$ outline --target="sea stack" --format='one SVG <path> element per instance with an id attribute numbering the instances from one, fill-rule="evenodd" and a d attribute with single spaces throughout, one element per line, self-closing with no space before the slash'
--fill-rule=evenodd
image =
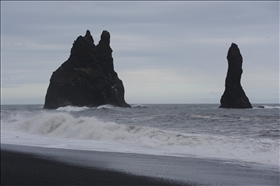
<path id="1" fill-rule="evenodd" d="M 220 103 L 221 103 L 220 108 L 252 108 L 252 106 L 242 87 L 240 82 L 242 73 L 243 73 L 242 66 L 243 61 L 242 56 L 238 47 L 235 43 L 234 44 L 233 42 L 228 51 L 227 57 L 228 63 L 228 69 L 226 78 L 225 83 L 225 90 L 221 98 Z"/>
<path id="2" fill-rule="evenodd" d="M 110 46 L 110 33 L 104 29 L 99 42 L 96 46 L 89 30 L 87 30 L 85 36 L 79 36 L 74 42 L 71 51 L 70 57 L 55 71 L 53 73 L 50 79 L 50 83 L 46 94 L 44 108 L 47 109 L 57 109 L 58 107 L 69 106 L 83 106 L 94 107 L 106 104 L 109 104 L 120 107 L 130 107 L 130 105 L 125 102 L 124 97 L 125 90 L 122 81 L 119 79 L 117 74 L 114 69 L 112 54 L 112 50 Z"/>

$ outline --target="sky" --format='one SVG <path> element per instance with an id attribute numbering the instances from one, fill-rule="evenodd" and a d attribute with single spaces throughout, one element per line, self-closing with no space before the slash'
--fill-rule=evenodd
<path id="1" fill-rule="evenodd" d="M 250 1 L 246 2 L 234 1 L 230 2 L 216 1 L 199 2 L 185 1 L 114 1 L 100 2 L 86 1 L 82 2 L 70 1 L 59 2 L 51 1 L 1 1 L 1 104 L 44 104 L 46 94 L 52 72 L 68 59 L 74 40 L 81 35 L 85 35 L 86 30 L 90 30 L 96 45 L 99 41 L 102 30 L 110 31 L 111 39 L 110 45 L 113 50 L 114 67 L 125 88 L 125 101 L 131 104 L 198 103 L 220 103 L 220 99 L 225 89 L 225 81 L 228 65 L 226 57 L 231 43 L 237 43 L 243 57 L 243 71 L 241 84 L 251 103 L 279 103 L 279 1 L 266 2 Z"/>

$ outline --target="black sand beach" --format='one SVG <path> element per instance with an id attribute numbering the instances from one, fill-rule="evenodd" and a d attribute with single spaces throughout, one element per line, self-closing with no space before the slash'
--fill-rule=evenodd
<path id="1" fill-rule="evenodd" d="M 180 184 L 166 180 L 162 180 L 148 177 L 131 175 L 119 172 L 106 170 L 102 170 L 95 168 L 88 168 L 75 166 L 60 162 L 43 159 L 37 156 L 23 153 L 1 150 L 1 185 L 137 185 L 135 186 L 144 185 L 152 185 L 150 186 L 159 185 L 157 186 L 166 185 L 180 185 Z"/>
<path id="2" fill-rule="evenodd" d="M 148 185 L 238 185 L 279 185 L 279 169 L 270 169 L 252 164 L 243 164 L 225 161 L 198 158 L 184 157 L 175 157 L 152 155 L 126 153 L 108 152 L 91 151 L 51 148 L 25 146 L 1 144 L 1 185 Z"/>

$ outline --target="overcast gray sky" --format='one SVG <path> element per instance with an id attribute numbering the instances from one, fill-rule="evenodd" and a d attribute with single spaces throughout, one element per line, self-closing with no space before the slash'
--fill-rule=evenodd
<path id="1" fill-rule="evenodd" d="M 279 103 L 279 2 L 275 1 L 271 2 L 191 2 L 187 1 L 125 2 L 61 2 L 49 1 L 39 2 L 33 1 L 29 2 L 1 1 L 1 104 L 43 104 L 51 75 L 62 63 L 68 59 L 73 42 L 80 35 L 85 35 L 87 29 L 90 30 L 96 44 L 98 43 L 103 30 L 108 30 L 111 35 L 111 46 L 113 54 L 115 70 L 125 85 L 125 99 L 129 103 L 218 103 L 224 91 L 225 78 L 228 67 L 226 57 L 228 49 L 233 41 L 238 45 L 243 57 L 243 72 L 241 84 L 251 103 Z"/>

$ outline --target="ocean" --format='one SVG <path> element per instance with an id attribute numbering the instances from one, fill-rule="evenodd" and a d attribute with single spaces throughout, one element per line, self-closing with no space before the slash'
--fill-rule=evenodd
<path id="1" fill-rule="evenodd" d="M 122 108 L 105 105 L 93 108 L 68 106 L 52 110 L 42 109 L 43 105 L 1 105 L 1 144 L 20 145 L 59 149 L 72 149 L 86 151 L 113 152 L 118 153 L 130 153 L 142 155 L 150 155 L 170 157 L 187 157 L 214 160 L 245 166 L 249 164 L 267 169 L 279 171 L 279 156 L 280 130 L 279 104 L 253 105 L 254 109 L 221 109 L 218 104 L 149 104 L 141 105 L 135 104 L 130 108 Z"/>

